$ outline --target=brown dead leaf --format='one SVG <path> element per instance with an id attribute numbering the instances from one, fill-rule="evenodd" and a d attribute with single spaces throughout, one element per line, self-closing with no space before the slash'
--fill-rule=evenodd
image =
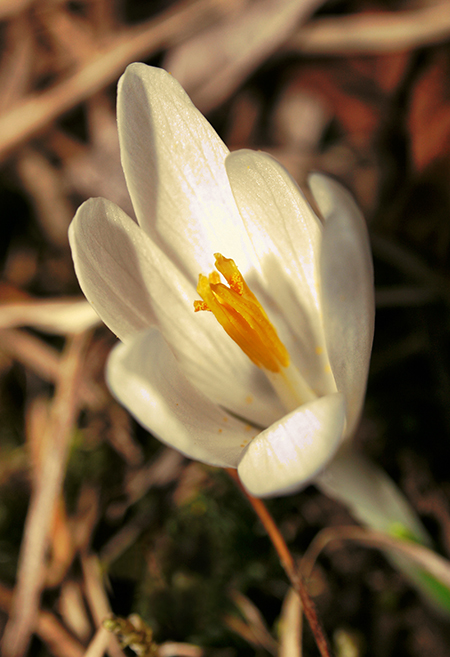
<path id="1" fill-rule="evenodd" d="M 419 172 L 429 166 L 434 160 L 441 159 L 449 155 L 450 145 L 450 63 L 446 52 L 440 50 L 420 77 L 413 91 L 408 122 L 411 144 L 411 152 L 414 165 Z"/>

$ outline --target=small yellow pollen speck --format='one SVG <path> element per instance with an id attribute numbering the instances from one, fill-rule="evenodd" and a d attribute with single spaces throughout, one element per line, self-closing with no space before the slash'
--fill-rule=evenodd
<path id="1" fill-rule="evenodd" d="M 324 370 L 327 374 L 332 373 L 332 372 L 331 368 L 329 364 L 327 364 L 324 369 Z"/>
<path id="2" fill-rule="evenodd" d="M 215 258 L 216 270 L 206 276 L 200 273 L 197 289 L 202 301 L 198 300 L 194 302 L 194 312 L 205 310 L 211 311 L 227 333 L 256 365 L 274 373 L 280 372 L 282 367 L 286 368 L 289 364 L 289 355 L 284 345 L 279 338 L 277 332 L 257 298 L 251 291 L 241 273 L 233 260 L 216 253 Z M 227 285 L 221 282 L 220 273 L 226 281 Z"/>
<path id="3" fill-rule="evenodd" d="M 208 311 L 210 310 L 207 305 L 204 301 L 196 300 L 194 302 L 194 312 L 204 311 Z"/>
<path id="4" fill-rule="evenodd" d="M 218 432 L 219 434 L 223 432 L 224 431 L 220 428 L 219 427 Z"/>
<path id="5" fill-rule="evenodd" d="M 323 348 L 319 346 L 316 346 L 315 351 L 315 352 L 317 355 L 321 355 L 323 352 Z"/>
<path id="6" fill-rule="evenodd" d="M 223 422 L 227 422 L 228 421 L 228 417 L 226 416 L 223 417 Z"/>
<path id="7" fill-rule="evenodd" d="M 247 432 L 252 430 L 253 429 L 252 425 L 246 424 L 248 425 L 246 425 L 244 430 L 247 431 Z"/>
<path id="8" fill-rule="evenodd" d="M 253 401 L 253 396 L 251 395 L 247 395 L 245 399 L 245 403 L 247 404 L 251 404 Z"/>

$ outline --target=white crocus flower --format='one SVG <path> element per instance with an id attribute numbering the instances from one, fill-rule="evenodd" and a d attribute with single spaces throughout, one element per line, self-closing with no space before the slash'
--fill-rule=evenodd
<path id="1" fill-rule="evenodd" d="M 230 153 L 213 129 L 193 105 L 179 84 L 166 71 L 133 63 L 120 80 L 118 98 L 118 122 L 123 169 L 138 222 L 127 216 L 119 207 L 103 199 L 91 199 L 80 207 L 69 231 L 77 275 L 85 295 L 107 325 L 123 341 L 110 356 L 106 378 L 114 394 L 147 429 L 164 442 L 192 458 L 212 465 L 237 468 L 244 486 L 255 496 L 283 494 L 302 488 L 324 468 L 353 430 L 361 411 L 372 341 L 374 313 L 372 266 L 365 224 L 352 198 L 338 183 L 318 174 L 310 178 L 311 191 L 323 217 L 322 224 L 287 171 L 268 154 L 246 150 Z"/>
<path id="2" fill-rule="evenodd" d="M 69 232 L 77 276 L 85 295 L 106 324 L 122 340 L 110 356 L 106 375 L 112 392 L 152 434 L 189 457 L 217 466 L 237 468 L 244 486 L 255 496 L 272 496 L 296 491 L 313 480 L 323 491 L 345 503 L 362 523 L 381 531 L 407 534 L 425 543 L 428 537 L 403 496 L 384 473 L 353 451 L 349 445 L 363 402 L 373 333 L 374 313 L 372 264 L 365 223 L 351 196 L 336 182 L 317 173 L 310 177 L 309 186 L 323 220 L 318 218 L 293 180 L 282 166 L 267 154 L 247 150 L 230 153 L 209 124 L 193 105 L 179 84 L 166 71 L 133 63 L 119 81 L 118 122 L 122 163 L 137 222 L 108 200 L 92 199 L 80 206 Z M 437 583 L 408 560 L 395 557 L 395 562 L 436 605 L 444 606 Z"/>

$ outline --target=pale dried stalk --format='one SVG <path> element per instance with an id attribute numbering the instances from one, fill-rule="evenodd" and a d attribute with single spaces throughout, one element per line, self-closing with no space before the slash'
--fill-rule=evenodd
<path id="1" fill-rule="evenodd" d="M 36 0 L 0 0 L 0 20 L 16 14 L 32 5 Z"/>
<path id="2" fill-rule="evenodd" d="M 111 32 L 116 25 L 117 21 L 115 13 L 116 8 L 115 3 L 112 3 L 111 0 L 95 0 L 97 1 L 88 3 L 86 9 L 89 20 L 95 31 L 100 37 L 104 34 Z"/>
<path id="3" fill-rule="evenodd" d="M 57 657 L 84 657 L 84 649 L 83 645 L 67 632 L 54 615 L 48 612 L 40 611 L 37 618 L 35 633 L 45 643 L 49 651 Z M 13 596 L 13 592 L 0 583 L 0 609 L 9 614 L 12 604 Z"/>
<path id="4" fill-rule="evenodd" d="M 220 25 L 202 33 L 196 38 L 184 43 L 168 56 L 165 66 L 187 90 L 195 105 L 204 113 L 214 109 L 234 92 L 250 73 L 274 52 L 284 44 L 297 28 L 299 24 L 305 22 L 324 0 L 261 0 L 256 3 L 250 3 L 237 19 L 231 17 Z M 186 68 L 185 62 L 194 63 Z"/>
<path id="5" fill-rule="evenodd" d="M 201 647 L 194 645 L 185 643 L 169 642 L 165 642 L 158 647 L 158 657 L 201 657 L 205 654 Z"/>
<path id="6" fill-rule="evenodd" d="M 31 148 L 22 148 L 16 163 L 16 169 L 26 191 L 29 195 L 34 206 L 36 217 L 47 239 L 58 248 L 68 248 L 68 238 L 67 234 L 69 225 L 74 213 L 73 208 L 64 189 L 61 172 L 51 165 L 48 159 L 36 150 Z"/>
<path id="7" fill-rule="evenodd" d="M 445 586 L 450 588 L 450 562 L 436 553 L 431 549 L 412 541 L 393 537 L 380 532 L 355 526 L 341 527 L 326 528 L 319 532 L 312 542 L 305 553 L 301 563 L 301 570 L 305 577 L 308 578 L 321 551 L 332 541 L 352 540 L 369 547 L 380 549 L 410 560 L 428 572 Z"/>
<path id="8" fill-rule="evenodd" d="M 82 63 L 87 61 L 89 57 L 95 55 L 97 44 L 94 34 L 90 34 L 85 25 L 76 18 L 72 13 L 68 11 L 66 6 L 56 4 L 52 7 L 48 7 L 41 18 L 46 30 L 47 36 L 51 42 L 57 60 L 59 65 L 67 63 L 69 66 L 78 62 Z"/>
<path id="9" fill-rule="evenodd" d="M 30 85 L 32 70 L 34 49 L 35 45 L 29 16 L 23 13 L 12 18 L 7 24 L 5 38 L 5 45 L 2 54 L 0 73 L 0 87 L 2 91 L 0 99 L 0 112 L 6 111 L 15 103 L 19 102 L 20 98 L 28 91 Z"/>
<path id="10" fill-rule="evenodd" d="M 60 376 L 60 357 L 58 351 L 26 331 L 18 329 L 0 329 L 0 350 L 32 371 L 45 381 L 56 384 Z M 79 392 L 82 402 L 90 408 L 97 408 L 106 401 L 102 390 L 88 381 L 82 381 Z"/>
<path id="11" fill-rule="evenodd" d="M 435 5 L 422 7 L 414 10 L 375 14 L 362 14 L 342 17 L 317 19 L 303 28 L 289 41 L 288 48 L 304 53 L 322 54 L 365 53 L 396 52 L 438 43 L 447 40 L 450 35 L 450 3 L 446 0 Z"/>
<path id="12" fill-rule="evenodd" d="M 82 558 L 82 565 L 84 580 L 85 593 L 94 622 L 99 629 L 98 636 L 105 636 L 103 631 L 102 623 L 107 617 L 111 616 L 112 612 L 103 584 L 100 564 L 98 558 L 93 555 L 88 556 L 84 555 Z M 98 639 L 99 644 L 104 646 L 111 657 L 123 657 L 123 652 L 120 648 L 116 638 L 113 634 L 106 633 L 105 644 L 101 638 Z M 92 647 L 93 655 L 97 654 Z"/>
<path id="13" fill-rule="evenodd" d="M 233 615 L 228 615 L 224 617 L 227 624 L 231 629 L 239 634 L 247 641 L 256 647 L 261 647 L 269 653 L 276 656 L 278 652 L 278 645 L 270 633 L 258 608 L 245 596 L 238 591 L 233 591 L 231 594 L 233 601 L 240 611 L 245 620 Z"/>
<path id="14" fill-rule="evenodd" d="M 279 623 L 279 650 L 278 657 L 302 657 L 302 607 L 300 598 L 294 589 L 290 588 L 284 600 Z"/>
<path id="15" fill-rule="evenodd" d="M 104 627 L 100 626 L 97 630 L 85 653 L 84 652 L 84 657 L 102 657 L 110 644 L 111 636 L 110 634 Z M 122 657 L 124 653 L 121 651 Z"/>
<path id="16" fill-rule="evenodd" d="M 61 364 L 61 371 L 50 413 L 50 417 L 43 442 L 47 447 L 46 453 L 39 479 L 33 491 L 27 516 L 19 561 L 19 567 L 16 589 L 10 617 L 6 627 L 2 644 L 2 657 L 22 657 L 25 653 L 37 622 L 41 592 L 44 584 L 46 551 L 49 543 L 49 533 L 53 518 L 53 509 L 61 491 L 70 442 L 79 407 L 79 398 L 78 391 L 84 352 L 87 345 L 88 334 L 79 334 L 68 341 Z"/>
<path id="17" fill-rule="evenodd" d="M 223 0 L 197 0 L 193 2 L 177 3 L 176 7 L 165 12 L 163 16 L 151 20 L 140 27 L 127 30 L 102 49 L 86 64 L 70 77 L 44 92 L 30 97 L 0 117 L 0 159 L 4 158 L 18 145 L 43 129 L 61 114 L 116 80 L 130 62 L 147 57 L 153 52 L 178 42 L 228 12 L 230 3 Z"/>
<path id="18" fill-rule="evenodd" d="M 56 381 L 59 375 L 59 355 L 56 349 L 47 345 L 38 338 L 25 331 L 17 329 L 2 329 L 0 332 L 0 350 L 19 362 L 29 369 L 34 372 L 43 380 L 48 382 L 52 382 Z"/>
<path id="19" fill-rule="evenodd" d="M 67 580 L 62 583 L 60 596 L 58 602 L 58 610 L 66 625 L 80 641 L 85 642 L 91 637 L 92 629 L 85 607 L 79 583 L 72 580 Z"/>
<path id="20" fill-rule="evenodd" d="M 98 315 L 84 298 L 54 298 L 50 300 L 34 298 L 30 298 L 26 300 L 4 303 L 0 308 L 0 329 L 6 329 L 21 326 L 29 326 L 50 334 L 69 334 L 80 333 L 101 323 Z"/>

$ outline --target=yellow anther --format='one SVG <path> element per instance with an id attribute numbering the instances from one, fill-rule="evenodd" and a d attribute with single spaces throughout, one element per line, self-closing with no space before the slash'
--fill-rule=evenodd
<path id="1" fill-rule="evenodd" d="M 215 253 L 214 255 L 216 259 L 215 264 L 216 268 L 223 276 L 232 290 L 241 296 L 245 295 L 257 302 L 256 298 L 250 290 L 238 268 L 233 260 L 225 257 L 219 253 Z M 218 275 L 216 271 L 212 273 Z M 218 282 L 220 282 L 220 276 Z"/>
<path id="2" fill-rule="evenodd" d="M 208 279 L 211 284 L 219 284 L 221 281 L 220 275 L 219 275 L 218 271 L 214 271 L 209 274 Z"/>
<path id="3" fill-rule="evenodd" d="M 279 372 L 282 367 L 286 368 L 289 364 L 289 355 L 263 308 L 249 288 L 234 261 L 217 253 L 215 265 L 218 271 L 212 273 L 207 277 L 200 273 L 197 291 L 203 301 L 194 301 L 194 311 L 205 310 L 211 311 L 227 333 L 256 365 L 272 372 Z M 222 274 L 228 285 L 222 283 L 218 272 Z"/>

